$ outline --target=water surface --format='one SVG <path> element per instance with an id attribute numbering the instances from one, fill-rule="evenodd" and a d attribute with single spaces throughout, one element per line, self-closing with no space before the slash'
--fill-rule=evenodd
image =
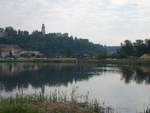
<path id="1" fill-rule="evenodd" d="M 41 92 L 46 95 L 47 95 L 53 90 L 57 89 L 66 93 L 70 93 L 75 86 L 77 89 L 77 93 L 83 95 L 89 93 L 89 99 L 97 99 L 101 103 L 105 103 L 105 105 L 112 106 L 117 112 L 122 113 L 134 113 L 142 111 L 150 104 L 150 67 L 138 66 L 119 66 L 91 64 L 82 65 L 68 64 L 48 64 L 26 63 L 17 63 L 13 64 L 9 63 L 0 63 L 0 95 L 6 97 L 13 96 L 17 94 L 22 92 L 26 94 L 40 93 Z"/>

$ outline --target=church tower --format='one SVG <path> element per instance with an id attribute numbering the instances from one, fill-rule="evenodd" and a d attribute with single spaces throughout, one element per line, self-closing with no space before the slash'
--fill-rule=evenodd
<path id="1" fill-rule="evenodd" d="M 45 25 L 43 24 L 42 23 L 42 27 L 41 31 L 44 36 L 46 33 L 45 29 Z"/>

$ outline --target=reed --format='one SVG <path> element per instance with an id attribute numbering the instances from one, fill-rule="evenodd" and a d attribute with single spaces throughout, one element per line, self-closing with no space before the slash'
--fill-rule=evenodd
<path id="1" fill-rule="evenodd" d="M 59 106 L 59 104 L 63 104 L 67 106 L 75 106 L 82 107 L 82 108 L 87 110 L 88 112 L 86 113 L 106 113 L 107 110 L 107 113 L 112 113 L 113 111 L 114 110 L 109 108 L 111 107 L 104 107 L 99 104 L 97 100 L 91 101 L 88 99 L 89 94 L 83 95 L 77 95 L 76 90 L 74 89 L 69 96 L 63 92 L 57 91 L 56 89 L 53 93 L 52 91 L 49 96 L 46 96 L 42 94 L 38 94 L 28 95 L 21 94 L 21 95 L 18 94 L 14 97 L 10 97 L 6 98 L 0 97 L 0 113 L 47 113 L 51 113 L 48 109 L 52 103 L 57 103 Z M 40 104 L 41 107 L 41 105 L 43 106 L 42 109 L 37 109 Z M 21 110 L 24 112 L 17 112 L 17 111 Z M 77 109 L 71 108 L 75 111 Z M 79 113 L 77 112 L 70 112 L 73 113 Z M 64 113 L 63 111 L 59 113 Z M 14 111 L 16 110 L 16 112 Z"/>
<path id="2" fill-rule="evenodd" d="M 146 113 L 150 113 L 150 108 L 148 108 L 143 112 Z"/>

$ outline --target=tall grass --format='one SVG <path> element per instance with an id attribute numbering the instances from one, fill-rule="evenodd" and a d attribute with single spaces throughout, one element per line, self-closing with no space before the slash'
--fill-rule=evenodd
<path id="1" fill-rule="evenodd" d="M 7 106 L 4 106 L 0 108 L 0 113 L 43 113 L 36 107 L 31 106 L 19 105 L 11 105 Z"/>
<path id="2" fill-rule="evenodd" d="M 57 103 L 72 104 L 76 104 L 87 108 L 91 110 L 92 112 L 93 113 L 106 113 L 107 110 L 107 113 L 111 113 L 114 111 L 109 107 L 104 107 L 99 104 L 97 100 L 91 101 L 89 99 L 89 94 L 83 95 L 77 95 L 76 90 L 75 88 L 68 97 L 65 93 L 56 90 L 48 95 L 50 96 L 45 96 L 42 94 L 25 95 L 23 94 L 19 95 L 19 94 L 14 97 L 10 97 L 6 98 L 0 97 L 0 106 L 9 106 L 8 105 L 10 106 L 9 110 L 12 111 L 17 108 L 20 110 L 24 110 L 25 108 L 29 110 L 30 111 L 18 112 L 2 112 L 5 113 L 35 113 L 35 107 L 31 108 L 27 106 L 29 105 L 34 105 L 36 103 L 44 103 L 45 107 L 44 109 L 47 111 L 47 105 L 50 103 Z M 2 113 L 1 111 L 5 111 L 0 107 L 0 112 L 1 113 Z M 41 113 L 40 111 L 36 111 L 36 113 Z M 6 107 L 7 111 L 9 109 Z"/>
<path id="3" fill-rule="evenodd" d="M 148 108 L 143 112 L 146 113 L 150 113 L 150 108 Z"/>
<path id="4" fill-rule="evenodd" d="M 18 94 L 14 97 L 10 97 L 6 98 L 0 97 L 0 113 L 49 113 L 48 111 L 48 107 L 49 103 L 63 103 L 67 105 L 71 104 L 75 104 L 81 106 L 90 110 L 91 112 L 92 113 L 114 113 L 114 110 L 110 107 L 104 105 L 100 105 L 100 103 L 96 100 L 89 101 L 89 93 L 85 94 L 87 95 L 77 95 L 76 90 L 75 88 L 68 97 L 64 92 L 57 91 L 56 89 L 53 93 L 52 91 L 49 96 L 45 96 L 42 94 L 36 94 L 30 95 Z M 40 104 L 44 105 L 43 110 L 39 109 L 36 105 L 35 107 L 36 104 Z M 142 113 L 150 113 L 150 108 L 148 108 Z M 65 112 L 61 112 L 59 113 L 63 113 Z"/>

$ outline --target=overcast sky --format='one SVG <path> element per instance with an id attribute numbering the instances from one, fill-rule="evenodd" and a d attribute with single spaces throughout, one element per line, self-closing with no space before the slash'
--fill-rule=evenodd
<path id="1" fill-rule="evenodd" d="M 30 32 L 34 30 L 41 30 L 41 25 L 43 22 L 46 26 L 46 32 L 67 32 L 72 35 L 77 37 L 86 38 L 93 42 L 98 43 L 105 45 L 120 45 L 120 43 L 126 39 L 133 40 L 140 39 L 144 39 L 150 37 L 150 0 L 0 0 L 0 27 L 12 26 L 17 29 L 29 30 Z"/>

